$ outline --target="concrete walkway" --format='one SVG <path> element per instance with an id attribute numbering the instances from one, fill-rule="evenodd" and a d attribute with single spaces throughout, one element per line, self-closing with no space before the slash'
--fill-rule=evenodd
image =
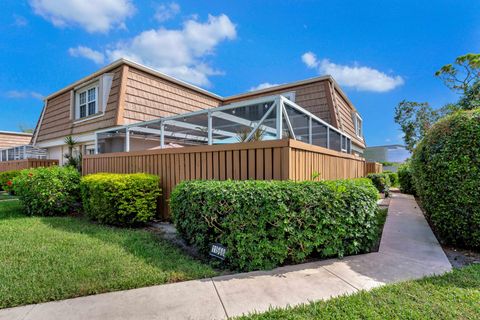
<path id="1" fill-rule="evenodd" d="M 65 320 L 75 319 L 223 319 L 255 311 L 261 312 L 271 307 L 281 307 L 325 299 L 344 294 L 350 294 L 363 289 L 367 290 L 384 284 L 443 273 L 451 270 L 451 266 L 413 198 L 407 195 L 394 193 L 390 205 L 387 219 L 381 241 L 379 252 L 348 257 L 279 268 L 271 271 L 245 273 L 219 277 L 96 295 L 40 304 L 0 310 L 0 319 L 16 320 L 31 319 Z"/>

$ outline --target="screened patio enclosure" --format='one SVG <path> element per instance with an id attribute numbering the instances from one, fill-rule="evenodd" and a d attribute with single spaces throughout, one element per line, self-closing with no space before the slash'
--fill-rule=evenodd
<path id="1" fill-rule="evenodd" d="M 142 122 L 109 129 L 96 132 L 95 149 L 96 153 L 126 152 L 152 149 L 171 148 L 198 145 L 210 145 L 227 144 L 243 142 L 274 140 L 288 138 L 346 153 L 351 153 L 351 137 L 335 128 L 282 95 L 276 95 L 237 102 L 219 107 Z"/>

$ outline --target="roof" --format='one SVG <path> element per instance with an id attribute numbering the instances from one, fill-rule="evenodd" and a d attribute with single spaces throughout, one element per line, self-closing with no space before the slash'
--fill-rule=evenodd
<path id="1" fill-rule="evenodd" d="M 331 75 L 326 75 L 302 80 L 274 86 L 268 88 L 256 90 L 231 96 L 223 97 L 204 89 L 184 81 L 175 78 L 152 68 L 124 58 L 122 58 L 115 61 L 93 73 L 57 91 L 49 95 L 44 98 L 45 101 L 56 96 L 72 89 L 105 73 L 110 71 L 122 65 L 127 65 L 138 69 L 150 74 L 198 92 L 223 101 L 247 97 L 255 95 L 288 88 L 326 80 L 330 81 L 355 112 L 356 110 L 354 106 L 338 84 Z"/>
<path id="2" fill-rule="evenodd" d="M 17 135 L 26 136 L 30 136 L 30 137 L 34 134 L 32 133 L 20 132 L 6 131 L 0 130 L 0 134 Z"/>

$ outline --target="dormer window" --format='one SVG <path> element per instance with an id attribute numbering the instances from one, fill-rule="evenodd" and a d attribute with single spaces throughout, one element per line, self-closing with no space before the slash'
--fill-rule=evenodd
<path id="1" fill-rule="evenodd" d="M 355 113 L 353 117 L 355 130 L 356 135 L 360 138 L 363 138 L 363 130 L 362 125 L 363 121 L 359 114 L 357 113 Z"/>
<path id="2" fill-rule="evenodd" d="M 78 119 L 84 118 L 95 114 L 99 112 L 98 107 L 98 94 L 99 90 L 98 87 L 98 83 L 96 83 L 80 89 L 76 91 L 76 101 L 75 105 L 76 105 L 75 112 L 77 120 Z"/>

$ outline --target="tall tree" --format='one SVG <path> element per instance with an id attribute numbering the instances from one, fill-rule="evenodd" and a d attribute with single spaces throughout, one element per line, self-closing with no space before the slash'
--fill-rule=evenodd
<path id="1" fill-rule="evenodd" d="M 434 74 L 441 79 L 447 87 L 461 95 L 460 99 L 455 103 L 448 104 L 439 109 L 433 109 L 427 102 L 401 101 L 395 109 L 395 122 L 399 124 L 404 134 L 403 138 L 407 149 L 412 151 L 432 125 L 442 117 L 458 110 L 468 110 L 480 107 L 480 54 L 474 54 L 470 53 L 465 55 L 457 57 L 454 63 L 445 65 Z"/>
<path id="2" fill-rule="evenodd" d="M 467 53 L 469 54 L 462 55 L 456 58 L 454 63 L 445 65 L 434 74 L 441 79 L 448 88 L 465 96 L 472 86 L 480 81 L 480 54 Z"/>

